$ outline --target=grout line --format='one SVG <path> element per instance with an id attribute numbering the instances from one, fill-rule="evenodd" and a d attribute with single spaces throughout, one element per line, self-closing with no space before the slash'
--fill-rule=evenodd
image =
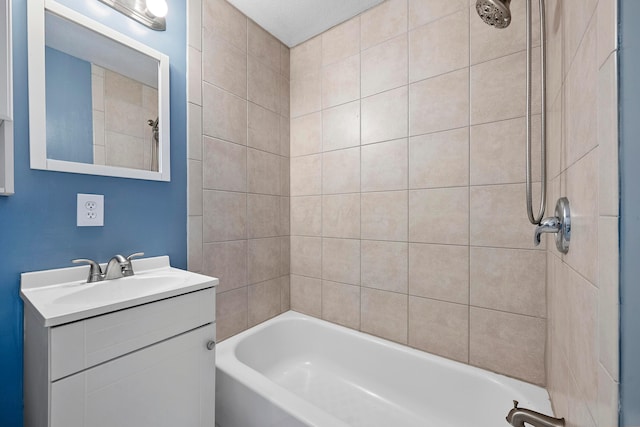
<path id="1" fill-rule="evenodd" d="M 407 13 L 407 20 L 405 38 L 406 38 L 407 52 L 406 62 L 407 100 L 406 109 L 407 113 L 406 122 L 406 150 L 407 154 L 406 163 L 406 189 L 407 193 L 406 204 L 406 220 L 407 224 L 406 231 L 407 240 L 406 245 L 406 282 L 407 284 L 406 315 L 407 320 L 405 342 L 409 345 L 410 327 L 410 269 L 410 247 L 409 243 L 410 239 L 410 194 L 409 189 L 410 161 L 411 156 L 410 149 L 409 138 L 411 126 L 410 100 L 411 98 L 410 93 L 411 89 L 410 80 L 410 73 L 411 65 L 410 58 L 409 31 L 409 0 L 406 3 Z"/>
<path id="2" fill-rule="evenodd" d="M 467 154 L 467 186 L 468 204 L 467 231 L 468 235 L 467 252 L 467 353 L 466 362 L 471 363 L 471 264 L 471 247 L 470 243 L 471 239 L 471 83 L 472 85 L 471 76 L 471 16 L 472 12 L 468 10 L 467 20 L 468 42 L 468 95 L 468 111 Z"/>

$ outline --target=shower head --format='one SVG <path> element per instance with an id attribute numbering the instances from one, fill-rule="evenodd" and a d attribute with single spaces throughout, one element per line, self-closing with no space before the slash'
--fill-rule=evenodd
<path id="1" fill-rule="evenodd" d="M 478 14 L 484 22 L 499 29 L 505 28 L 511 23 L 510 0 L 476 0 L 476 9 Z"/>

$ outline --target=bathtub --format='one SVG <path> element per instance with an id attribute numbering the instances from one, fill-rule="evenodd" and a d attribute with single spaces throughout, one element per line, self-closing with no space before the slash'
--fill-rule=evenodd
<path id="1" fill-rule="evenodd" d="M 349 427 L 493 427 L 508 426 L 505 417 L 516 399 L 522 406 L 548 414 L 552 413 L 546 389 L 426 353 L 311 317 L 290 311 L 221 342 L 216 348 L 216 424 L 220 427 L 292 427 L 296 426 Z"/>

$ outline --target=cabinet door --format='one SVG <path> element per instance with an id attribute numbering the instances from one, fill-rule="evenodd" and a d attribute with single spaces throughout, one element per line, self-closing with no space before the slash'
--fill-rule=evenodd
<path id="1" fill-rule="evenodd" d="M 192 427 L 210 427 L 214 425 L 215 413 L 215 349 L 209 350 L 206 343 L 215 339 L 215 324 L 210 324 L 52 383 L 51 388 L 51 427 Z"/>

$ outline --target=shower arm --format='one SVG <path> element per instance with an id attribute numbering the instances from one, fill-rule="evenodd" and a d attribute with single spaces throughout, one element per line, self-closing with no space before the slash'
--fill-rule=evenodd
<path id="1" fill-rule="evenodd" d="M 540 57 L 541 65 L 540 69 L 541 95 L 541 163 L 540 167 L 541 175 L 541 197 L 539 210 L 537 216 L 533 212 L 532 192 L 531 161 L 531 113 L 532 60 L 531 62 L 532 50 L 531 11 L 531 0 L 526 0 L 526 200 L 528 217 L 530 222 L 535 225 L 539 225 L 544 216 L 546 205 L 546 184 L 547 186 L 546 173 L 546 85 L 545 81 L 546 71 L 545 38 L 545 9 L 544 0 L 539 0 L 540 28 Z"/>

